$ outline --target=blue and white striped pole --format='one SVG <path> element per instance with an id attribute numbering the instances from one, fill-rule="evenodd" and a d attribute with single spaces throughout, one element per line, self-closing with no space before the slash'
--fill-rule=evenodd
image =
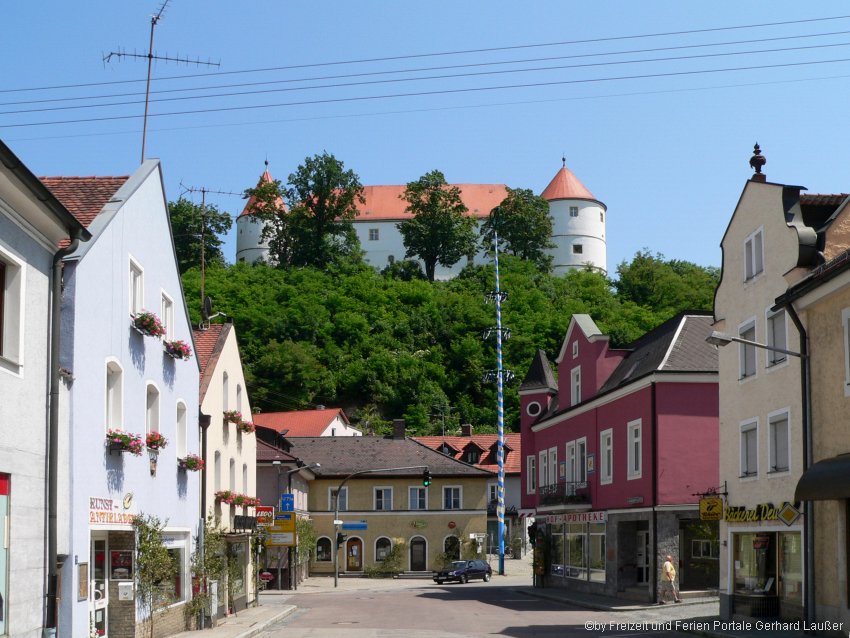
<path id="1" fill-rule="evenodd" d="M 505 575 L 504 563 L 505 557 L 505 525 L 504 516 L 505 512 L 504 467 L 504 431 L 503 380 L 502 341 L 501 310 L 501 298 L 499 272 L 498 243 L 498 234 L 494 231 L 495 263 L 495 293 L 497 353 L 497 414 L 498 436 L 497 458 L 498 466 L 497 493 L 497 509 L 499 552 L 499 575 Z"/>

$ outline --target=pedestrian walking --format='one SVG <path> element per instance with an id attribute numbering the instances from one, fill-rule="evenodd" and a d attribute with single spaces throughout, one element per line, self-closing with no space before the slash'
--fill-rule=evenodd
<path id="1" fill-rule="evenodd" d="M 671 555 L 667 555 L 665 561 L 662 566 L 661 575 L 661 582 L 660 603 L 665 605 L 668 593 L 672 598 L 671 602 L 680 603 L 678 587 L 676 581 L 676 569 Z"/>

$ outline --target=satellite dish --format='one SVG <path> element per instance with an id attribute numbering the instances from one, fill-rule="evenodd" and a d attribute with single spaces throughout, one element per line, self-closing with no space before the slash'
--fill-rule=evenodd
<path id="1" fill-rule="evenodd" d="M 202 316 L 205 321 L 209 320 L 212 314 L 212 301 L 210 296 L 205 296 L 202 306 Z"/>

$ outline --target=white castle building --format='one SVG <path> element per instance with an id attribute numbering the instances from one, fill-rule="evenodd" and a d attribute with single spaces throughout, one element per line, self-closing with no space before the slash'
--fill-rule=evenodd
<path id="1" fill-rule="evenodd" d="M 548 251 L 553 256 L 553 272 L 563 275 L 568 269 L 590 267 L 607 274 L 607 254 L 605 228 L 607 207 L 595 197 L 566 166 L 565 163 L 540 195 L 548 201 L 553 222 L 552 242 L 556 246 Z M 377 269 L 382 269 L 395 261 L 405 259 L 405 250 L 398 224 L 412 216 L 406 210 L 407 202 L 400 197 L 406 188 L 402 185 L 364 186 L 364 203 L 356 203 L 359 213 L 352 223 L 365 254 L 365 260 Z M 252 263 L 268 258 L 268 245 L 261 240 L 263 223 L 250 213 L 253 203 L 252 198 L 237 219 L 237 260 Z M 480 228 L 494 207 L 499 205 L 507 195 L 507 187 L 503 184 L 456 184 L 470 216 L 475 217 Z M 437 266 L 435 277 L 439 279 L 449 279 L 457 275 L 468 262 L 463 260 L 449 268 Z M 482 249 L 471 259 L 474 264 L 486 264 L 489 260 Z M 267 167 L 259 183 L 273 181 Z"/>

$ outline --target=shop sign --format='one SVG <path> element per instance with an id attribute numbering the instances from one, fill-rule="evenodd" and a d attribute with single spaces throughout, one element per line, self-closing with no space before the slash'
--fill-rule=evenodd
<path id="1" fill-rule="evenodd" d="M 751 522 L 774 521 L 779 520 L 789 525 L 799 518 L 799 510 L 792 504 L 786 502 L 780 507 L 773 506 L 773 503 L 763 503 L 758 505 L 752 509 L 748 509 L 743 506 L 727 506 L 724 513 L 724 520 L 728 522 Z M 794 512 L 788 510 L 788 507 L 797 512 L 798 516 L 794 517 Z"/>
<path id="2" fill-rule="evenodd" d="M 571 523 L 598 523 L 607 521 L 607 511 L 594 511 L 590 512 L 571 513 L 552 515 L 547 515 L 545 519 L 546 524 Z"/>
<path id="3" fill-rule="evenodd" d="M 255 508 L 257 523 L 260 526 L 265 527 L 272 526 L 274 519 L 274 506 L 256 506 Z"/>
<path id="4" fill-rule="evenodd" d="M 133 503 L 132 495 L 129 494 L 121 500 L 111 498 L 97 497 L 89 497 L 89 524 L 115 525 L 131 526 L 136 516 L 131 510 Z"/>
<path id="5" fill-rule="evenodd" d="M 721 496 L 710 496 L 701 498 L 699 504 L 700 520 L 705 521 L 720 521 L 723 517 L 723 504 Z"/>

